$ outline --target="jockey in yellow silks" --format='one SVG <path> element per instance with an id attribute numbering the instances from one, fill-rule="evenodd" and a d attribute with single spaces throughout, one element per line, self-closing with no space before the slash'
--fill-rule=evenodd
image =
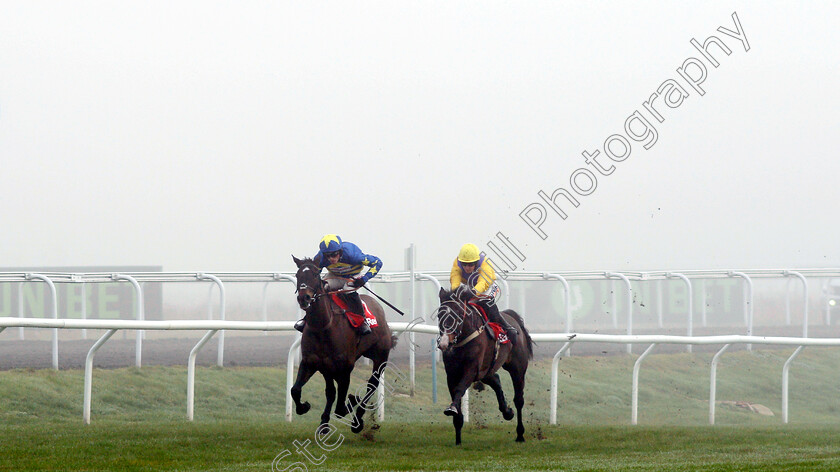
<path id="1" fill-rule="evenodd" d="M 454 291 L 464 284 L 472 290 L 477 302 L 486 311 L 489 321 L 497 323 L 502 326 L 511 342 L 515 344 L 518 331 L 513 327 L 502 317 L 494 300 L 501 290 L 495 282 L 496 278 L 495 270 L 485 254 L 481 252 L 476 245 L 468 243 L 462 246 L 457 257 L 453 263 L 450 275 L 451 289 Z"/>

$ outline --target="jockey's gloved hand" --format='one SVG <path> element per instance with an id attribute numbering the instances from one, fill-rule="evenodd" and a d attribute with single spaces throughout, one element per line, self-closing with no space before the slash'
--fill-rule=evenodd
<path id="1" fill-rule="evenodd" d="M 366 279 L 359 277 L 361 278 L 356 278 L 351 281 L 348 285 L 350 285 L 355 288 L 360 288 L 366 283 Z"/>

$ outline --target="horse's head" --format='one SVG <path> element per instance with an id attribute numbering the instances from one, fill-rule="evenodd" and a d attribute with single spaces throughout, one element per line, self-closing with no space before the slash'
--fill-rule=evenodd
<path id="1" fill-rule="evenodd" d="M 325 292 L 322 280 L 320 276 L 320 268 L 311 259 L 307 258 L 301 260 L 292 255 L 292 257 L 298 268 L 296 275 L 296 288 L 298 293 L 297 300 L 301 309 L 308 310 L 317 297 Z"/>
<path id="2" fill-rule="evenodd" d="M 465 319 L 469 314 L 469 309 L 461 291 L 448 291 L 442 288 L 439 293 L 440 305 L 436 314 L 438 321 L 440 335 L 438 339 L 438 347 L 443 351 L 449 350 L 460 336 L 464 323 Z"/>

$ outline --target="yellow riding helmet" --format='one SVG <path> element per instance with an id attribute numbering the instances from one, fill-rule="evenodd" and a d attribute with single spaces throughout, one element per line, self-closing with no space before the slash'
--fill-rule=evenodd
<path id="1" fill-rule="evenodd" d="M 469 243 L 462 245 L 458 255 L 458 260 L 462 263 L 472 263 L 478 261 L 480 258 L 480 253 L 479 249 L 476 245 Z"/>

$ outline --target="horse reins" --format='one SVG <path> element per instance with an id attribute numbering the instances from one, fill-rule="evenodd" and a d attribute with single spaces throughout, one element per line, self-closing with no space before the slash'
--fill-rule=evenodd
<path id="1" fill-rule="evenodd" d="M 360 288 L 364 288 L 382 302 L 402 316 L 405 316 L 404 312 L 399 309 L 389 302 L 374 292 L 367 286 L 361 287 L 350 290 L 340 289 L 338 290 L 318 293 L 317 291 L 313 296 L 313 301 L 316 301 L 321 297 L 334 294 L 340 294 L 352 292 L 357 292 Z M 309 288 L 309 287 L 302 283 L 303 288 Z M 300 288 L 302 287 L 296 287 L 296 293 Z"/>

